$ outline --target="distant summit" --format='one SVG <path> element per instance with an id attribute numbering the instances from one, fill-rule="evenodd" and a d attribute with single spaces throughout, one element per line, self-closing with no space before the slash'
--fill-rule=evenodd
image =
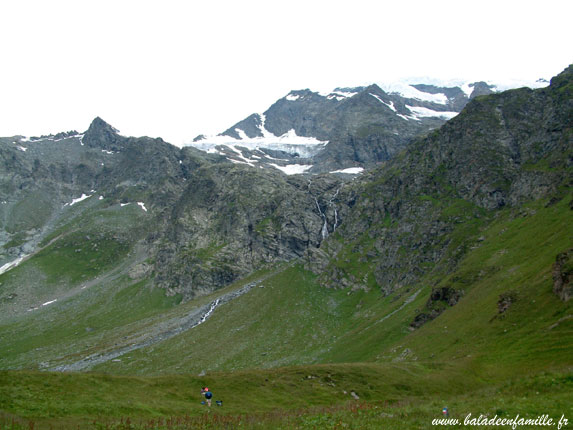
<path id="1" fill-rule="evenodd" d="M 103 120 L 99 117 L 96 117 L 90 125 L 83 138 L 83 143 L 91 147 L 98 147 L 107 150 L 115 151 L 120 149 L 125 138 L 119 135 L 119 130 L 118 130 Z"/>

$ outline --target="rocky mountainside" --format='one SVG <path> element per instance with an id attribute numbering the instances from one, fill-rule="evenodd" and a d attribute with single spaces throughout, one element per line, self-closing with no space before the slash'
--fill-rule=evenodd
<path id="1" fill-rule="evenodd" d="M 342 191 L 340 201 L 352 202 L 352 210 L 337 231 L 337 235 L 317 249 L 309 249 L 308 266 L 320 275 L 323 285 L 360 288 L 379 287 L 386 295 L 430 273 L 449 274 L 467 251 L 481 243 L 480 230 L 493 220 L 501 208 L 515 208 L 518 217 L 532 215 L 521 205 L 543 198 L 550 198 L 549 204 L 554 204 L 564 198 L 571 199 L 570 191 L 573 180 L 573 66 L 551 80 L 550 87 L 536 90 L 522 88 L 473 99 L 461 113 L 425 138 L 415 141 L 398 157 L 383 167 L 370 172 Z"/>
<path id="2" fill-rule="evenodd" d="M 195 147 L 224 155 L 234 162 L 281 169 L 287 173 L 318 172 L 329 172 L 351 168 L 367 168 L 389 159 L 414 138 L 440 126 L 461 111 L 468 101 L 479 95 L 492 93 L 495 87 L 484 82 L 476 82 L 462 87 L 441 87 L 423 84 L 388 86 L 386 91 L 376 84 L 367 87 L 339 88 L 328 94 L 322 94 L 308 90 L 293 91 L 276 102 L 263 113 L 251 115 L 215 137 L 198 136 L 191 145 Z"/>
<path id="3" fill-rule="evenodd" d="M 88 369 L 134 373 L 216 370 L 335 362 L 427 360 L 433 366 L 438 355 L 443 363 L 458 359 L 474 370 L 518 350 L 521 356 L 536 351 L 530 365 L 552 366 L 555 360 L 567 360 L 566 335 L 570 336 L 571 222 L 573 70 L 571 66 L 541 90 L 519 89 L 473 98 L 454 119 L 408 144 L 404 150 L 359 176 L 326 174 L 285 175 L 281 171 L 228 161 L 226 156 L 189 147 L 179 149 L 159 139 L 126 137 L 97 117 L 85 133 L 70 132 L 37 138 L 12 137 L 0 139 L 0 335 L 2 368 Z M 365 104 L 385 106 L 383 94 L 360 93 L 339 101 L 354 106 L 362 119 Z"/>
<path id="4" fill-rule="evenodd" d="M 111 245 L 124 258 L 135 257 L 124 269 L 134 279 L 152 278 L 154 284 L 186 299 L 218 289 L 268 264 L 306 256 L 309 266 L 320 273 L 326 285 L 380 286 L 387 292 L 418 276 L 448 255 L 452 265 L 464 249 L 450 238 L 458 222 L 470 215 L 480 218 L 497 208 L 555 192 L 565 179 L 564 155 L 570 143 L 566 130 L 570 125 L 567 94 L 570 71 L 565 71 L 545 90 L 520 89 L 473 99 L 456 118 L 412 145 L 404 155 L 354 181 L 336 175 L 288 176 L 275 169 L 253 168 L 256 152 L 272 161 L 278 150 L 251 148 L 248 153 L 228 145 L 225 150 L 236 155 L 230 162 L 218 146 L 206 152 L 190 147 L 179 149 L 159 139 L 126 137 L 97 117 L 85 133 L 71 132 L 31 139 L 20 136 L 1 139 L 0 216 L 2 221 L 0 262 L 5 270 L 40 253 L 59 253 L 62 247 L 76 252 L 87 264 L 94 259 L 85 249 L 101 249 L 102 244 Z M 293 136 L 315 135 L 304 139 L 330 139 L 326 147 L 340 146 L 338 151 L 320 151 L 312 156 L 326 166 L 338 157 L 341 163 L 362 161 L 366 164 L 388 159 L 418 134 L 439 126 L 444 121 L 430 112 L 453 112 L 469 100 L 461 89 L 418 86 L 431 100 L 408 98 L 372 87 L 340 90 L 325 96 L 308 91 L 294 92 L 277 102 L 263 115 L 251 116 L 221 137 L 264 139 L 294 130 Z M 21 309 L 25 309 L 36 287 L 50 284 L 47 274 L 29 284 L 30 295 L 22 294 Z M 353 265 L 352 274 L 343 268 L 341 252 L 349 262 L 359 255 L 361 264 Z M 472 95 L 489 91 L 485 84 L 474 84 Z M 361 267 L 376 267 L 368 279 Z M 15 278 L 10 282 L 14 288 L 23 280 Z M 341 245 L 356 242 L 356 250 Z M 21 300 L 13 298 L 4 302 L 13 304 Z"/>
<path id="5" fill-rule="evenodd" d="M 191 147 L 180 149 L 159 139 L 125 137 L 100 118 L 96 118 L 85 133 L 70 132 L 56 136 L 45 136 L 37 138 L 11 137 L 0 140 L 0 221 L 0 268 L 4 272 L 42 253 L 60 254 L 62 247 L 77 250 L 77 256 L 88 266 L 96 260 L 86 249 L 101 250 L 102 242 L 118 245 L 122 252 L 117 264 L 126 256 L 136 254 L 137 258 L 122 269 L 136 280 L 152 275 L 155 285 L 187 299 L 226 285 L 269 263 L 301 257 L 309 246 L 316 247 L 326 237 L 324 212 L 335 207 L 336 203 L 332 201 L 343 182 L 334 175 L 310 179 L 299 176 L 287 176 L 277 170 L 261 170 L 234 164 L 217 155 L 208 154 Z M 25 309 L 30 306 L 36 290 L 51 290 L 49 276 L 40 276 L 17 293 L 13 292 L 23 280 L 16 277 L 7 286 L 3 298 L 18 294 L 4 303 L 12 305 L 12 309 Z M 343 209 L 339 215 L 339 223 L 343 216 Z"/>
<path id="6" fill-rule="evenodd" d="M 221 165 L 201 167 L 188 178 L 185 189 L 178 200 L 162 220 L 162 230 L 153 242 L 157 251 L 156 282 L 174 293 L 180 293 L 187 297 L 200 292 L 205 293 L 228 284 L 269 263 L 291 260 L 303 256 L 308 247 L 318 247 L 327 235 L 324 214 L 330 206 L 335 207 L 336 203 L 332 202 L 343 183 L 335 177 L 329 175 L 311 180 L 298 175 L 290 177 L 277 171 L 253 169 L 247 166 L 233 166 Z M 344 210 L 340 211 L 338 223 L 342 221 Z"/>
<path id="7" fill-rule="evenodd" d="M 23 244 L 20 252 L 32 251 L 27 245 L 39 242 L 46 232 L 44 227 L 55 225 L 59 219 L 64 219 L 69 208 L 81 199 L 104 193 L 109 203 L 125 201 L 139 193 L 149 194 L 149 204 L 167 205 L 172 198 L 185 174 L 185 169 L 191 167 L 192 161 L 184 165 L 178 149 L 158 139 L 124 137 L 100 118 L 96 118 L 85 133 L 71 132 L 37 138 L 25 138 L 21 136 L 0 139 L 0 208 L 4 249 L 10 256 L 17 246 L 6 248 L 6 244 Z"/>

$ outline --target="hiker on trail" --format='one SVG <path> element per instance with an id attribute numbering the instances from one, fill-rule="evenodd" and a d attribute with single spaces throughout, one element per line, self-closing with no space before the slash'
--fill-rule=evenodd
<path id="1" fill-rule="evenodd" d="M 201 394 L 204 395 L 207 402 L 207 404 L 209 407 L 211 406 L 212 392 L 208 390 L 210 389 L 207 387 L 203 387 L 201 391 Z"/>

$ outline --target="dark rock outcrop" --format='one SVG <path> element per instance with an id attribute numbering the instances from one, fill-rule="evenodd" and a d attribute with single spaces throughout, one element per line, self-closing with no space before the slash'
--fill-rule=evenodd
<path id="1" fill-rule="evenodd" d="M 447 307 L 451 307 L 457 304 L 460 299 L 463 295 L 463 291 L 448 287 L 439 288 L 433 289 L 427 302 L 425 308 L 425 310 L 417 314 L 414 320 L 409 326 L 413 328 L 418 328 L 430 321 L 438 317 Z"/>
<path id="2" fill-rule="evenodd" d="M 553 291 L 562 301 L 567 302 L 573 295 L 573 249 L 569 249 L 568 251 L 558 254 L 556 258 L 556 261 L 553 266 L 552 274 L 554 283 L 553 286 Z"/>
<path id="3" fill-rule="evenodd" d="M 504 314 L 517 300 L 517 293 L 514 291 L 509 291 L 500 295 L 499 298 L 498 303 L 497 301 L 498 314 Z"/>

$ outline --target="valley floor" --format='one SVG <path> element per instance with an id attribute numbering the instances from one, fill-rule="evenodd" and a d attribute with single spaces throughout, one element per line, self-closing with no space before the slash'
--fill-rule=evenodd
<path id="1" fill-rule="evenodd" d="M 483 426 L 484 417 L 510 420 L 519 417 L 526 419 L 552 419 L 555 423 L 573 420 L 573 372 L 569 369 L 542 372 L 532 376 L 519 376 L 500 382 L 475 377 L 464 367 L 435 369 L 419 364 L 412 365 L 341 364 L 282 368 L 265 371 L 248 371 L 214 374 L 201 377 L 186 375 L 151 377 L 131 377 L 96 374 L 73 374 L 30 372 L 0 372 L 0 405 L 4 412 L 0 414 L 0 429 L 193 429 L 197 428 L 318 429 L 380 429 L 439 428 L 445 418 L 458 420 L 456 427 L 476 427 L 475 419 L 483 420 L 479 428 L 511 428 L 511 426 Z M 223 405 L 209 408 L 201 403 L 200 387 L 209 384 L 216 400 L 221 400 Z M 541 428 L 537 426 L 519 425 L 515 428 Z M 443 408 L 448 408 L 448 417 L 443 416 Z"/>

